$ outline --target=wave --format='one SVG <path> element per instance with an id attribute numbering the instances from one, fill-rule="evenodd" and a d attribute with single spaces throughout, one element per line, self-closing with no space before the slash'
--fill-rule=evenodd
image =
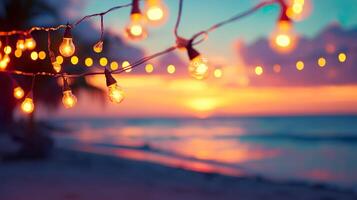
<path id="1" fill-rule="evenodd" d="M 256 134 L 252 135 L 243 135 L 239 136 L 238 135 L 239 139 L 248 140 L 275 140 L 288 141 L 309 142 L 329 142 L 348 143 L 357 143 L 357 135 L 348 134 L 342 135 L 335 135 L 337 136 L 329 135 L 306 135 L 286 134 Z M 236 137 L 238 136 L 233 136 Z"/>

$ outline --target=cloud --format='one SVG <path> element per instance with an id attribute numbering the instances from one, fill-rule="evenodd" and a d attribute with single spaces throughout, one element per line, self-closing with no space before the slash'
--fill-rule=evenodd
<path id="1" fill-rule="evenodd" d="M 300 38 L 297 48 L 293 52 L 283 55 L 275 52 L 270 48 L 268 39 L 261 39 L 254 43 L 248 46 L 240 44 L 237 50 L 251 74 L 251 84 L 261 86 L 294 86 L 317 85 L 353 84 L 357 83 L 357 69 L 355 66 L 357 63 L 357 59 L 353 54 L 357 47 L 357 28 L 348 30 L 344 30 L 338 24 L 332 24 L 314 38 Z M 264 68 L 264 74 L 261 76 L 257 76 L 252 73 L 256 65 L 262 65 Z M 345 52 L 349 59 L 344 63 L 339 63 L 337 56 L 339 52 Z M 327 65 L 322 68 L 318 67 L 317 63 L 318 57 L 324 57 L 327 61 Z M 305 64 L 304 71 L 297 71 L 295 65 L 298 60 L 302 60 Z M 272 70 L 275 63 L 281 65 L 281 73 L 276 73 Z"/>

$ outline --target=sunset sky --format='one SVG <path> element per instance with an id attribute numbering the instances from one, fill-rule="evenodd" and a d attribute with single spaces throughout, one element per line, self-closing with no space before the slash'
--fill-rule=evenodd
<path id="1" fill-rule="evenodd" d="M 208 40 L 196 47 L 209 61 L 212 72 L 218 66 L 223 72 L 223 77 L 217 78 L 211 77 L 203 81 L 192 80 L 187 73 L 187 60 L 185 51 L 178 51 L 151 61 L 154 66 L 154 72 L 148 75 L 143 68 L 117 76 L 118 83 L 125 89 L 126 98 L 121 105 L 111 105 L 107 99 L 102 100 L 83 91 L 78 94 L 78 106 L 72 110 L 61 108 L 55 112 L 48 112 L 45 108 L 38 106 L 41 117 L 91 117 L 112 116 L 135 117 L 198 117 L 243 115 L 346 114 L 357 113 L 357 82 L 355 65 L 357 61 L 355 51 L 357 40 L 357 8 L 354 0 L 313 0 L 308 1 L 310 11 L 305 19 L 296 23 L 294 27 L 300 38 L 297 49 L 289 54 L 277 54 L 268 48 L 268 37 L 275 27 L 279 7 L 275 5 L 266 7 L 240 21 L 228 25 L 210 34 Z M 116 61 L 120 63 L 125 60 L 133 61 L 144 55 L 148 55 L 164 49 L 174 44 L 174 37 L 172 33 L 178 6 L 176 1 L 166 0 L 169 15 L 166 23 L 159 27 L 149 27 L 149 36 L 145 41 L 137 42 L 127 41 L 123 36 L 123 30 L 128 21 L 129 9 L 118 10 L 104 17 L 105 33 L 113 37 L 122 37 L 125 43 L 114 48 L 114 44 L 108 44 L 110 48 L 109 57 L 114 59 L 117 51 L 129 57 L 119 56 Z M 250 8 L 257 4 L 261 0 L 226 0 L 222 1 L 212 0 L 187 1 L 184 1 L 182 20 L 179 33 L 187 37 L 213 24 Z M 129 1 L 105 0 L 107 1 L 81 0 L 73 1 L 53 2 L 62 8 L 63 20 L 75 20 L 85 15 L 100 12 L 117 5 L 127 3 Z M 80 35 L 95 42 L 99 37 L 99 18 L 94 18 L 74 30 L 75 35 Z M 92 84 L 105 89 L 105 77 L 99 76 L 86 79 Z M 321 69 L 316 63 L 319 56 L 327 59 L 327 65 Z M 347 62 L 339 63 L 337 57 L 340 52 L 347 53 Z M 176 68 L 175 74 L 167 74 L 166 66 L 173 63 Z M 305 64 L 304 70 L 298 71 L 294 64 L 301 59 Z M 257 76 L 253 71 L 258 64 L 265 70 L 261 76 Z M 273 66 L 277 64 L 281 65 L 281 72 L 277 73 L 273 71 Z M 37 23 L 44 22 L 40 18 Z"/>

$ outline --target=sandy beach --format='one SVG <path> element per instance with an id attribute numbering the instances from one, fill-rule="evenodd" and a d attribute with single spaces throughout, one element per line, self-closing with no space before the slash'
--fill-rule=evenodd
<path id="1" fill-rule="evenodd" d="M 190 171 L 178 168 L 173 168 L 147 162 L 135 161 L 116 157 L 99 155 L 94 153 L 86 153 L 70 150 L 56 149 L 49 160 L 37 161 L 21 161 L 0 163 L 0 200 L 66 200 L 131 199 L 135 200 L 144 199 L 160 200 L 175 199 L 197 200 L 202 199 L 243 199 L 247 200 L 264 199 L 309 199 L 324 200 L 341 199 L 348 200 L 357 199 L 355 191 L 342 189 L 320 184 L 310 184 L 298 182 L 276 182 L 254 176 L 244 177 L 232 177 L 211 173 L 203 173 Z"/>

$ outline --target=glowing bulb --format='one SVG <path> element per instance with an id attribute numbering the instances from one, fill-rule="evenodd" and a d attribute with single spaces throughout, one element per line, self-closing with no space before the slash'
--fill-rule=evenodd
<path id="1" fill-rule="evenodd" d="M 59 71 L 60 73 L 62 68 L 61 64 L 60 64 L 55 60 L 56 61 L 52 62 L 52 66 L 55 72 L 59 73 Z"/>
<path id="2" fill-rule="evenodd" d="M 77 102 L 77 98 L 73 95 L 71 90 L 65 90 L 67 91 L 63 91 L 63 95 L 62 102 L 65 108 L 71 108 L 75 106 Z"/>
<path id="3" fill-rule="evenodd" d="M 339 53 L 338 58 L 340 63 L 341 62 L 342 63 L 346 61 L 347 59 L 347 55 L 344 53 Z"/>
<path id="4" fill-rule="evenodd" d="M 100 41 L 96 43 L 93 47 L 93 51 L 97 53 L 101 53 L 103 49 L 103 41 Z"/>
<path id="5" fill-rule="evenodd" d="M 188 70 L 191 76 L 199 80 L 201 80 L 207 77 L 208 75 L 209 69 L 207 64 L 207 60 L 199 55 L 190 61 L 189 65 Z"/>
<path id="6" fill-rule="evenodd" d="M 110 68 L 110 69 L 114 71 L 118 69 L 119 68 L 119 64 L 115 61 L 113 61 L 112 63 L 111 61 Z"/>
<path id="7" fill-rule="evenodd" d="M 91 67 L 93 64 L 93 59 L 88 57 L 88 58 L 85 59 L 85 64 L 87 67 Z"/>
<path id="8" fill-rule="evenodd" d="M 44 51 L 40 51 L 38 54 L 39 59 L 44 60 L 46 57 L 46 53 Z"/>
<path id="9" fill-rule="evenodd" d="M 63 57 L 59 55 L 59 56 L 56 57 L 56 61 L 58 64 L 62 64 L 64 60 Z"/>
<path id="10" fill-rule="evenodd" d="M 34 52 L 31 52 L 30 56 L 32 60 L 37 60 L 38 58 L 38 53 L 36 51 L 32 51 Z"/>
<path id="11" fill-rule="evenodd" d="M 280 21 L 277 26 L 277 28 L 273 33 L 270 40 L 270 46 L 275 50 L 278 52 L 283 53 L 287 53 L 292 51 L 295 47 L 297 38 L 292 29 L 290 22 L 286 21 Z"/>
<path id="12" fill-rule="evenodd" d="M 78 64 L 79 60 L 80 59 L 76 56 L 72 56 L 71 59 L 71 63 L 74 65 Z"/>
<path id="13" fill-rule="evenodd" d="M 122 102 L 124 98 L 124 93 L 121 87 L 116 83 L 113 84 L 108 86 L 108 93 L 110 101 L 114 102 L 112 103 L 116 103 L 118 104 Z"/>
<path id="14" fill-rule="evenodd" d="M 24 50 L 26 48 L 25 45 L 25 40 L 22 38 L 20 38 L 17 42 L 16 44 L 16 48 L 20 50 Z"/>
<path id="15" fill-rule="evenodd" d="M 16 49 L 14 53 L 14 55 L 18 58 L 20 58 L 22 55 L 22 50 L 18 49 Z"/>
<path id="16" fill-rule="evenodd" d="M 32 99 L 28 97 L 22 102 L 21 107 L 22 111 L 27 114 L 29 114 L 33 112 L 34 110 L 34 104 Z"/>
<path id="17" fill-rule="evenodd" d="M 168 65 L 167 67 L 167 71 L 170 75 L 171 74 L 175 73 L 176 69 L 174 65 Z"/>
<path id="18" fill-rule="evenodd" d="M 12 50 L 11 46 L 8 45 L 4 47 L 4 52 L 5 54 L 9 54 L 13 51 Z"/>
<path id="19" fill-rule="evenodd" d="M 223 73 L 222 69 L 218 68 L 214 70 L 214 77 L 219 78 L 221 78 L 223 74 Z"/>
<path id="20" fill-rule="evenodd" d="M 256 65 L 255 70 L 256 75 L 260 76 L 261 75 L 262 75 L 264 71 L 262 67 L 261 66 L 257 66 Z"/>
<path id="21" fill-rule="evenodd" d="M 73 41 L 73 39 L 71 38 L 63 38 L 63 40 L 59 48 L 59 50 L 62 56 L 67 57 L 69 57 L 73 55 L 75 51 L 75 47 Z"/>
<path id="22" fill-rule="evenodd" d="M 321 56 L 318 60 L 318 64 L 320 67 L 324 67 L 326 64 L 326 59 L 322 57 Z"/>
<path id="23" fill-rule="evenodd" d="M 19 87 L 15 87 L 13 93 L 13 94 L 16 99 L 20 99 L 23 98 L 24 95 L 24 91 L 21 87 L 17 86 Z"/>
<path id="24" fill-rule="evenodd" d="M 33 50 L 36 46 L 36 42 L 31 35 L 27 35 L 25 41 L 25 45 L 26 49 L 31 50 Z"/>
<path id="25" fill-rule="evenodd" d="M 127 72 L 127 73 L 132 71 L 132 69 L 129 62 L 127 61 L 123 61 L 122 64 L 122 68 L 126 70 L 124 71 Z"/>
<path id="26" fill-rule="evenodd" d="M 108 59 L 106 57 L 102 57 L 101 59 L 100 57 L 99 64 L 104 67 L 108 64 Z"/>
<path id="27" fill-rule="evenodd" d="M 148 73 L 152 73 L 154 69 L 154 66 L 151 64 L 147 64 L 145 67 L 145 71 Z"/>
<path id="28" fill-rule="evenodd" d="M 2 60 L 0 62 L 0 70 L 5 70 L 7 66 L 8 63 L 6 61 Z"/>
<path id="29" fill-rule="evenodd" d="M 143 21 L 142 16 L 140 13 L 135 13 L 131 15 L 131 19 L 125 30 L 128 37 L 133 40 L 139 40 L 143 39 L 147 36 L 147 32 L 143 25 Z"/>
<path id="30" fill-rule="evenodd" d="M 146 13 L 147 17 L 150 21 L 157 21 L 162 19 L 164 15 L 164 12 L 162 8 L 158 6 L 153 6 L 149 8 Z"/>
<path id="31" fill-rule="evenodd" d="M 296 64 L 297 71 L 298 70 L 300 71 L 304 69 L 304 62 L 302 61 L 298 61 Z"/>

